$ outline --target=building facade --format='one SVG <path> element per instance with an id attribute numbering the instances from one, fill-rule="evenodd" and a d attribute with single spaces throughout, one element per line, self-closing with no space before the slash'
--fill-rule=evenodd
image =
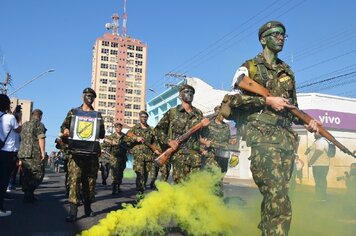
<path id="1" fill-rule="evenodd" d="M 130 127 L 139 122 L 139 116 L 138 114 L 140 110 L 145 110 L 146 84 L 147 45 L 140 40 L 128 37 L 124 37 L 113 33 L 106 33 L 101 37 L 97 38 L 93 48 L 92 77 L 91 85 L 97 94 L 97 98 L 95 99 L 94 108 L 102 113 L 105 121 L 106 131 L 111 132 L 115 122 L 120 122 Z"/>
<path id="2" fill-rule="evenodd" d="M 13 111 L 15 110 L 16 106 L 20 105 L 22 109 L 21 108 L 22 114 L 22 123 L 26 123 L 25 122 L 30 120 L 31 115 L 33 108 L 33 102 L 29 100 L 24 100 L 16 98 L 12 98 L 10 99 L 11 101 L 10 110 Z"/>

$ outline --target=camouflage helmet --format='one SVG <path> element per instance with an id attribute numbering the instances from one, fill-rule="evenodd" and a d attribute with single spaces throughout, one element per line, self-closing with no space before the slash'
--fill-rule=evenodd
<path id="1" fill-rule="evenodd" d="M 193 86 L 192 88 L 192 86 L 187 84 L 184 84 L 180 86 L 179 91 L 180 92 L 184 90 L 185 89 L 192 89 L 194 94 L 195 94 L 195 90 Z"/>
<path id="2" fill-rule="evenodd" d="M 96 93 L 92 88 L 88 87 L 83 90 L 83 94 L 89 93 L 95 96 L 93 97 L 96 98 Z"/>
<path id="3" fill-rule="evenodd" d="M 264 32 L 265 32 L 270 29 L 274 28 L 279 27 L 283 28 L 284 32 L 286 32 L 286 28 L 285 27 L 281 22 L 277 21 L 270 21 L 266 22 L 264 25 L 263 24 L 260 28 L 258 32 L 259 39 L 261 39 L 262 36 Z"/>

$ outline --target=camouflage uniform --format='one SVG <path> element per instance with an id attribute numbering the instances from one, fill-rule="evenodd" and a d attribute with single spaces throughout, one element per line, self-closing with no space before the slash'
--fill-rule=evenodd
<path id="1" fill-rule="evenodd" d="M 228 125 L 224 122 L 222 120 L 222 124 L 218 124 L 215 120 L 211 121 L 209 125 L 202 130 L 202 137 L 207 139 L 207 140 L 212 142 L 210 147 L 204 149 L 208 152 L 204 155 L 207 158 L 206 163 L 208 165 L 212 165 L 220 168 L 222 172 L 226 172 L 227 170 L 228 162 L 228 158 L 225 158 L 217 156 L 216 153 L 217 150 L 227 148 L 230 137 L 230 129 Z"/>
<path id="2" fill-rule="evenodd" d="M 163 148 L 168 148 L 167 144 L 169 140 L 174 140 L 189 130 L 193 126 L 201 121 L 203 117 L 202 112 L 198 109 L 192 106 L 192 111 L 189 113 L 186 112 L 182 105 L 178 105 L 176 108 L 172 108 L 164 114 L 163 118 L 159 122 L 155 128 L 156 134 L 160 144 Z M 178 149 L 170 158 L 173 168 L 173 179 L 175 183 L 179 183 L 185 178 L 187 177 L 190 172 L 198 170 L 201 168 L 201 157 L 199 153 L 200 149 L 199 135 L 200 132 L 198 131 L 191 136 L 185 141 L 180 144 Z"/>
<path id="3" fill-rule="evenodd" d="M 151 173 L 153 166 L 154 154 L 150 148 L 144 144 L 136 140 L 136 137 L 127 137 L 127 143 L 130 148 L 132 153 L 134 157 L 133 168 L 136 174 L 136 189 L 139 193 L 143 193 L 148 179 L 149 173 Z M 147 125 L 147 128 L 142 128 L 140 123 L 137 124 L 128 131 L 128 133 L 132 133 L 138 137 L 142 137 L 145 141 L 151 144 L 155 144 L 155 136 L 154 131 L 151 127 Z"/>
<path id="4" fill-rule="evenodd" d="M 103 147 L 108 150 L 109 154 L 109 164 L 111 172 L 112 181 L 112 185 L 116 187 L 114 188 L 120 189 L 120 185 L 122 184 L 123 174 L 124 171 L 126 167 L 127 157 L 127 152 L 126 135 L 122 132 L 118 134 L 119 133 L 115 132 L 114 133 L 106 137 L 105 139 L 114 141 L 115 143 L 114 145 L 104 142 Z"/>
<path id="5" fill-rule="evenodd" d="M 288 235 L 292 215 L 291 204 L 288 194 L 288 184 L 292 173 L 298 136 L 291 126 L 292 122 L 299 124 L 303 123 L 286 110 L 278 112 L 266 105 L 265 99 L 249 92 L 241 90 L 242 94 L 237 94 L 232 96 L 230 105 L 238 115 L 237 120 L 239 129 L 238 131 L 251 149 L 251 166 L 250 168 L 255 182 L 263 196 L 263 200 L 261 206 L 261 221 L 259 225 L 263 235 Z M 275 96 L 281 97 L 289 99 L 290 104 L 297 106 L 297 102 L 294 75 L 289 66 L 279 59 L 276 62 L 276 66 L 269 65 L 265 60 L 261 53 L 253 59 L 246 62 L 243 66 L 248 69 L 250 78 L 265 87 Z"/>
<path id="6" fill-rule="evenodd" d="M 68 145 L 68 138 L 65 138 L 63 137 L 59 139 L 62 141 L 55 140 L 56 146 L 56 148 L 59 149 L 63 156 L 63 169 L 65 173 L 65 196 L 68 197 L 69 195 L 69 190 L 68 173 L 68 163 L 69 159 L 68 154 L 69 154 Z"/>
<path id="7" fill-rule="evenodd" d="M 68 152 L 68 173 L 69 191 L 69 195 L 68 202 L 77 206 L 80 202 L 80 189 L 82 189 L 83 198 L 85 202 L 92 202 L 95 198 L 95 187 L 99 165 L 98 158 L 97 154 L 90 155 L 86 155 L 74 154 L 70 149 Z M 66 117 L 63 122 L 61 127 L 61 131 L 63 134 L 64 129 L 70 129 L 71 123 L 71 119 L 73 115 L 74 109 L 73 109 L 68 112 Z M 103 119 L 100 119 L 100 130 L 99 137 L 104 138 L 105 134 L 105 130 L 104 126 Z M 75 109 L 82 110 L 82 106 Z"/>
<path id="8" fill-rule="evenodd" d="M 23 172 L 22 189 L 25 195 L 24 201 L 28 201 L 33 200 L 33 193 L 35 189 L 39 186 L 42 181 L 44 174 L 44 164 L 41 160 L 41 152 L 39 144 L 39 139 L 45 138 L 46 129 L 43 123 L 39 120 L 35 118 L 31 118 L 31 120 L 23 124 L 21 135 L 21 142 L 19 151 L 18 156 L 22 163 L 21 167 Z"/>

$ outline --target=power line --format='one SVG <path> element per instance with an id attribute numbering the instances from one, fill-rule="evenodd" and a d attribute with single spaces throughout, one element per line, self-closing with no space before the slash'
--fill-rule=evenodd
<path id="1" fill-rule="evenodd" d="M 257 17 L 277 3 L 280 0 L 277 0 L 270 4 L 265 8 L 254 16 L 250 18 L 243 23 L 241 25 L 222 37 L 211 44 L 206 48 L 199 52 L 194 56 L 182 63 L 178 66 L 171 70 L 170 72 L 173 72 L 178 69 L 182 67 L 184 67 L 182 69 L 187 67 L 191 67 L 192 64 L 200 63 L 199 64 L 195 66 L 193 68 L 199 65 L 207 59 L 204 59 L 215 50 L 227 44 L 226 43 L 225 41 L 222 45 L 217 45 L 221 42 L 226 38 L 244 26 L 250 21 Z M 241 31 L 234 35 L 229 39 L 225 40 L 228 42 L 239 36 L 246 31 L 256 27 L 251 27 L 255 24 L 268 16 L 269 15 L 265 15 L 263 18 L 258 20 L 258 21 L 251 24 Z M 271 14 L 288 5 L 290 1 L 285 1 L 287 2 L 282 4 L 284 5 L 278 7 L 274 9 L 272 9 L 271 13 L 267 14 Z M 284 13 L 282 15 L 304 2 L 305 0 L 301 2 L 300 2 L 289 9 Z M 154 82 L 154 84 L 159 85 L 159 81 L 164 79 L 166 77 L 161 77 L 161 78 Z M 224 50 L 222 50 L 217 53 L 220 53 L 226 50 L 227 48 Z M 204 57 L 200 57 L 199 56 L 205 53 Z M 200 58 L 196 60 L 195 60 L 198 56 Z M 186 72 L 190 71 L 187 68 Z M 199 63 L 201 60 L 202 62 Z"/>
<path id="2" fill-rule="evenodd" d="M 320 84 L 324 83 L 337 79 L 344 77 L 350 76 L 351 75 L 355 75 L 356 73 L 356 71 L 352 71 L 354 72 L 347 73 L 340 75 L 329 78 L 322 80 L 311 83 L 306 84 L 301 86 L 297 86 L 297 89 L 301 89 L 309 87 L 316 85 L 320 85 Z"/>
<path id="3" fill-rule="evenodd" d="M 295 71 L 295 73 L 296 73 L 307 70 L 311 68 L 313 68 L 319 65 L 324 64 L 333 60 L 334 60 L 338 59 L 347 55 L 349 55 L 356 52 L 356 49 L 352 50 L 348 52 L 341 54 L 337 56 L 333 57 L 330 58 L 319 62 L 312 65 L 310 65 L 301 69 Z"/>

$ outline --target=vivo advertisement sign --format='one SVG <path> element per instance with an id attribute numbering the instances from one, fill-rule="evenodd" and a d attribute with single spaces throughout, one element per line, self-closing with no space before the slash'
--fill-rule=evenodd
<path id="1" fill-rule="evenodd" d="M 314 109 L 310 109 L 308 110 L 303 110 L 304 112 L 308 114 L 312 117 L 317 120 L 320 120 L 325 128 L 330 128 L 339 130 L 356 131 L 356 114 L 340 112 L 322 110 Z"/>

